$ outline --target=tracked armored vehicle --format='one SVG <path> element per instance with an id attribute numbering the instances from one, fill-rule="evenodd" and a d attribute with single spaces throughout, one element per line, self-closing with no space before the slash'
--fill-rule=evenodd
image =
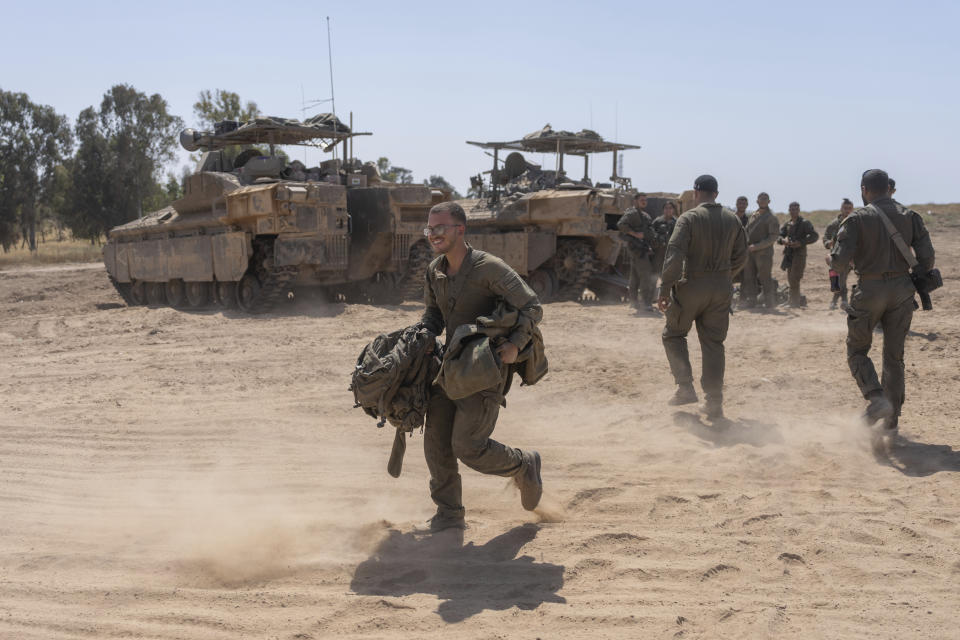
<path id="1" fill-rule="evenodd" d="M 616 223 L 623 211 L 630 206 L 635 192 L 629 179 L 617 176 L 618 154 L 640 146 L 605 141 L 597 133 L 587 130 L 578 132 L 556 131 L 547 126 L 518 140 L 502 142 L 467 142 L 492 153 L 493 169 L 470 179 L 473 189 L 481 196 L 477 199 L 460 201 L 468 216 L 467 240 L 473 246 L 501 257 L 531 284 L 542 300 L 559 299 L 579 299 L 587 287 L 606 293 L 610 289 L 625 288 L 626 280 L 618 276 L 615 268 L 621 253 L 621 241 L 616 230 Z M 588 175 L 591 154 L 612 153 L 613 171 L 609 182 L 593 184 Z M 584 177 L 578 180 L 568 177 L 563 164 L 567 156 L 583 157 Z M 528 161 L 522 153 L 552 154 L 557 162 L 554 169 L 545 169 Z M 501 164 L 501 154 L 504 150 L 510 152 Z"/>
<path id="2" fill-rule="evenodd" d="M 249 313 L 265 312 L 296 287 L 322 287 L 330 297 L 378 302 L 397 299 L 411 280 L 411 258 L 414 270 L 423 261 L 420 230 L 430 206 L 446 196 L 421 185 L 401 185 L 382 181 L 374 164 L 330 159 L 311 169 L 276 153 L 276 145 L 314 145 L 329 151 L 342 144 L 344 158 L 349 158 L 349 141 L 358 134 L 328 113 L 303 121 L 263 117 L 249 122 L 220 122 L 213 132 L 182 131 L 179 141 L 189 151 L 203 150 L 199 170 L 184 180 L 184 195 L 171 206 L 110 230 L 103 257 L 111 281 L 127 304 L 169 305 L 174 307 L 235 306 Z M 268 154 L 255 145 L 268 145 Z"/>

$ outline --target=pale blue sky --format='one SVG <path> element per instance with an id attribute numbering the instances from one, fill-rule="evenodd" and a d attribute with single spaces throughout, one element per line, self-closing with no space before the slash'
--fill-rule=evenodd
<path id="1" fill-rule="evenodd" d="M 960 48 L 957 38 L 960 2 L 916 2 L 566 2 L 326 2 L 280 3 L 235 1 L 226 3 L 28 2 L 3 0 L 1 88 L 21 91 L 73 118 L 86 106 L 97 105 L 110 85 L 121 82 L 165 96 L 174 112 L 193 125 L 192 105 L 201 89 L 225 88 L 255 101 L 269 115 L 300 116 L 302 85 L 308 99 L 330 97 L 325 16 L 331 16 L 337 113 L 344 119 L 352 109 L 359 129 L 375 133 L 356 142 L 357 155 L 368 160 L 384 155 L 413 171 L 418 180 L 438 172 L 464 191 L 470 175 L 490 168 L 489 158 L 463 141 L 515 139 L 548 123 L 563 129 L 593 128 L 605 137 L 644 146 L 625 155 L 624 171 L 641 190 L 682 191 L 702 172 L 718 177 L 722 202 L 731 204 L 737 195 L 769 191 L 778 211 L 795 199 L 806 209 L 836 207 L 842 197 L 857 197 L 860 172 L 870 167 L 886 168 L 898 181 L 898 198 L 907 202 L 960 202 L 957 169 Z M 594 180 L 606 180 L 611 163 L 605 155 L 593 170 Z M 577 160 L 567 166 L 574 175 L 581 169 Z"/>

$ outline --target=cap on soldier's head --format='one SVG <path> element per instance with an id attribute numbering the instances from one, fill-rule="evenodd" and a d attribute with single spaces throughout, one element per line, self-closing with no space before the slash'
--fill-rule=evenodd
<path id="1" fill-rule="evenodd" d="M 866 170 L 862 175 L 861 186 L 866 188 L 871 193 L 885 193 L 889 188 L 889 176 L 885 171 L 878 169 Z"/>
<path id="2" fill-rule="evenodd" d="M 712 193 L 718 192 L 718 184 L 716 178 L 709 174 L 705 174 L 698 177 L 695 181 L 694 186 L 694 190 L 703 192 Z"/>

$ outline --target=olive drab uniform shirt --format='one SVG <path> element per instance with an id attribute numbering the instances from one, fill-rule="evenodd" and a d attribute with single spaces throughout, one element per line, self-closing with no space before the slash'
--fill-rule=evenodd
<path id="1" fill-rule="evenodd" d="M 779 235 L 780 227 L 776 217 L 769 209 L 763 210 L 759 210 L 750 216 L 745 227 L 747 243 L 756 247 L 756 251 L 771 249 Z"/>
<path id="2" fill-rule="evenodd" d="M 855 211 L 841 222 L 836 243 L 831 252 L 831 268 L 838 270 L 852 261 L 854 269 L 859 276 L 875 277 L 909 272 L 909 265 L 896 247 L 879 215 L 871 208 L 865 207 Z M 871 203 L 883 211 L 901 234 L 906 244 L 914 249 L 919 272 L 924 273 L 933 268 L 935 255 L 931 240 L 920 215 L 904 207 L 886 196 Z"/>
<path id="3" fill-rule="evenodd" d="M 676 225 L 677 218 L 673 217 L 668 219 L 664 215 L 660 215 L 652 221 L 652 229 L 655 236 L 655 244 L 659 247 L 665 247 L 671 236 Z"/>
<path id="4" fill-rule="evenodd" d="M 824 232 L 822 239 L 823 246 L 827 249 L 830 250 L 835 243 L 840 226 L 844 218 L 839 215 L 834 220 L 829 223 Z"/>
<path id="5" fill-rule="evenodd" d="M 682 280 L 714 273 L 728 273 L 731 278 L 744 267 L 747 257 L 747 248 L 744 229 L 734 214 L 716 203 L 704 203 L 682 214 L 678 219 L 673 233 L 668 244 L 662 274 L 661 295 L 665 294 L 676 284 Z"/>
<path id="6" fill-rule="evenodd" d="M 617 227 L 620 232 L 621 239 L 625 241 L 628 249 L 632 252 L 644 254 L 650 251 L 650 247 L 649 240 L 650 240 L 652 220 L 647 212 L 639 210 L 635 207 L 631 207 L 625 211 L 617 223 Z M 630 231 L 644 234 L 644 240 L 640 240 L 632 236 L 628 235 L 625 231 Z"/>
<path id="7" fill-rule="evenodd" d="M 535 293 L 510 266 L 498 257 L 468 246 L 468 250 L 460 269 L 453 277 L 446 275 L 448 264 L 446 256 L 440 256 L 431 262 L 427 271 L 427 285 L 425 289 L 425 310 L 421 320 L 431 332 L 438 336 L 446 326 L 448 342 L 457 328 L 462 325 L 474 323 L 478 317 L 491 315 L 501 299 L 518 310 L 517 323 L 508 334 L 508 340 L 521 350 L 528 344 L 535 328 L 542 318 L 542 308 Z"/>
<path id="8" fill-rule="evenodd" d="M 789 219 L 780 229 L 779 235 L 787 240 L 801 242 L 801 246 L 792 248 L 796 255 L 806 255 L 807 250 L 806 245 L 816 242 L 819 236 L 811 223 L 802 217 L 798 216 L 796 220 Z"/>

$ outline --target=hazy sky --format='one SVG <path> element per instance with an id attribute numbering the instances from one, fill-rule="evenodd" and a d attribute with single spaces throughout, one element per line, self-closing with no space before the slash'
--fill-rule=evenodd
<path id="1" fill-rule="evenodd" d="M 2 2 L 3 55 L 0 88 L 21 91 L 73 118 L 117 82 L 164 96 L 175 113 L 194 126 L 192 107 L 202 89 L 226 88 L 256 102 L 267 115 L 301 116 L 301 89 L 308 98 L 330 98 L 325 16 L 331 17 L 336 108 L 343 120 L 352 109 L 358 129 L 375 133 L 356 142 L 356 155 L 366 160 L 382 156 L 413 170 L 417 180 L 439 173 L 465 191 L 470 175 L 489 168 L 492 160 L 464 140 L 513 140 L 548 123 L 559 129 L 593 128 L 606 138 L 643 146 L 624 155 L 624 171 L 642 191 L 682 191 L 698 174 L 713 173 L 719 180 L 722 203 L 732 204 L 737 195 L 769 191 L 776 211 L 797 199 L 805 209 L 835 208 L 842 197 L 856 197 L 862 170 L 882 167 L 898 180 L 898 198 L 906 202 L 960 202 L 958 171 L 960 85 L 959 3 L 943 1 L 803 2 L 496 2 L 226 2 Z M 607 154 L 592 167 L 594 180 L 607 180 L 611 163 Z M 582 169 L 579 159 L 566 165 L 574 176 Z"/>

